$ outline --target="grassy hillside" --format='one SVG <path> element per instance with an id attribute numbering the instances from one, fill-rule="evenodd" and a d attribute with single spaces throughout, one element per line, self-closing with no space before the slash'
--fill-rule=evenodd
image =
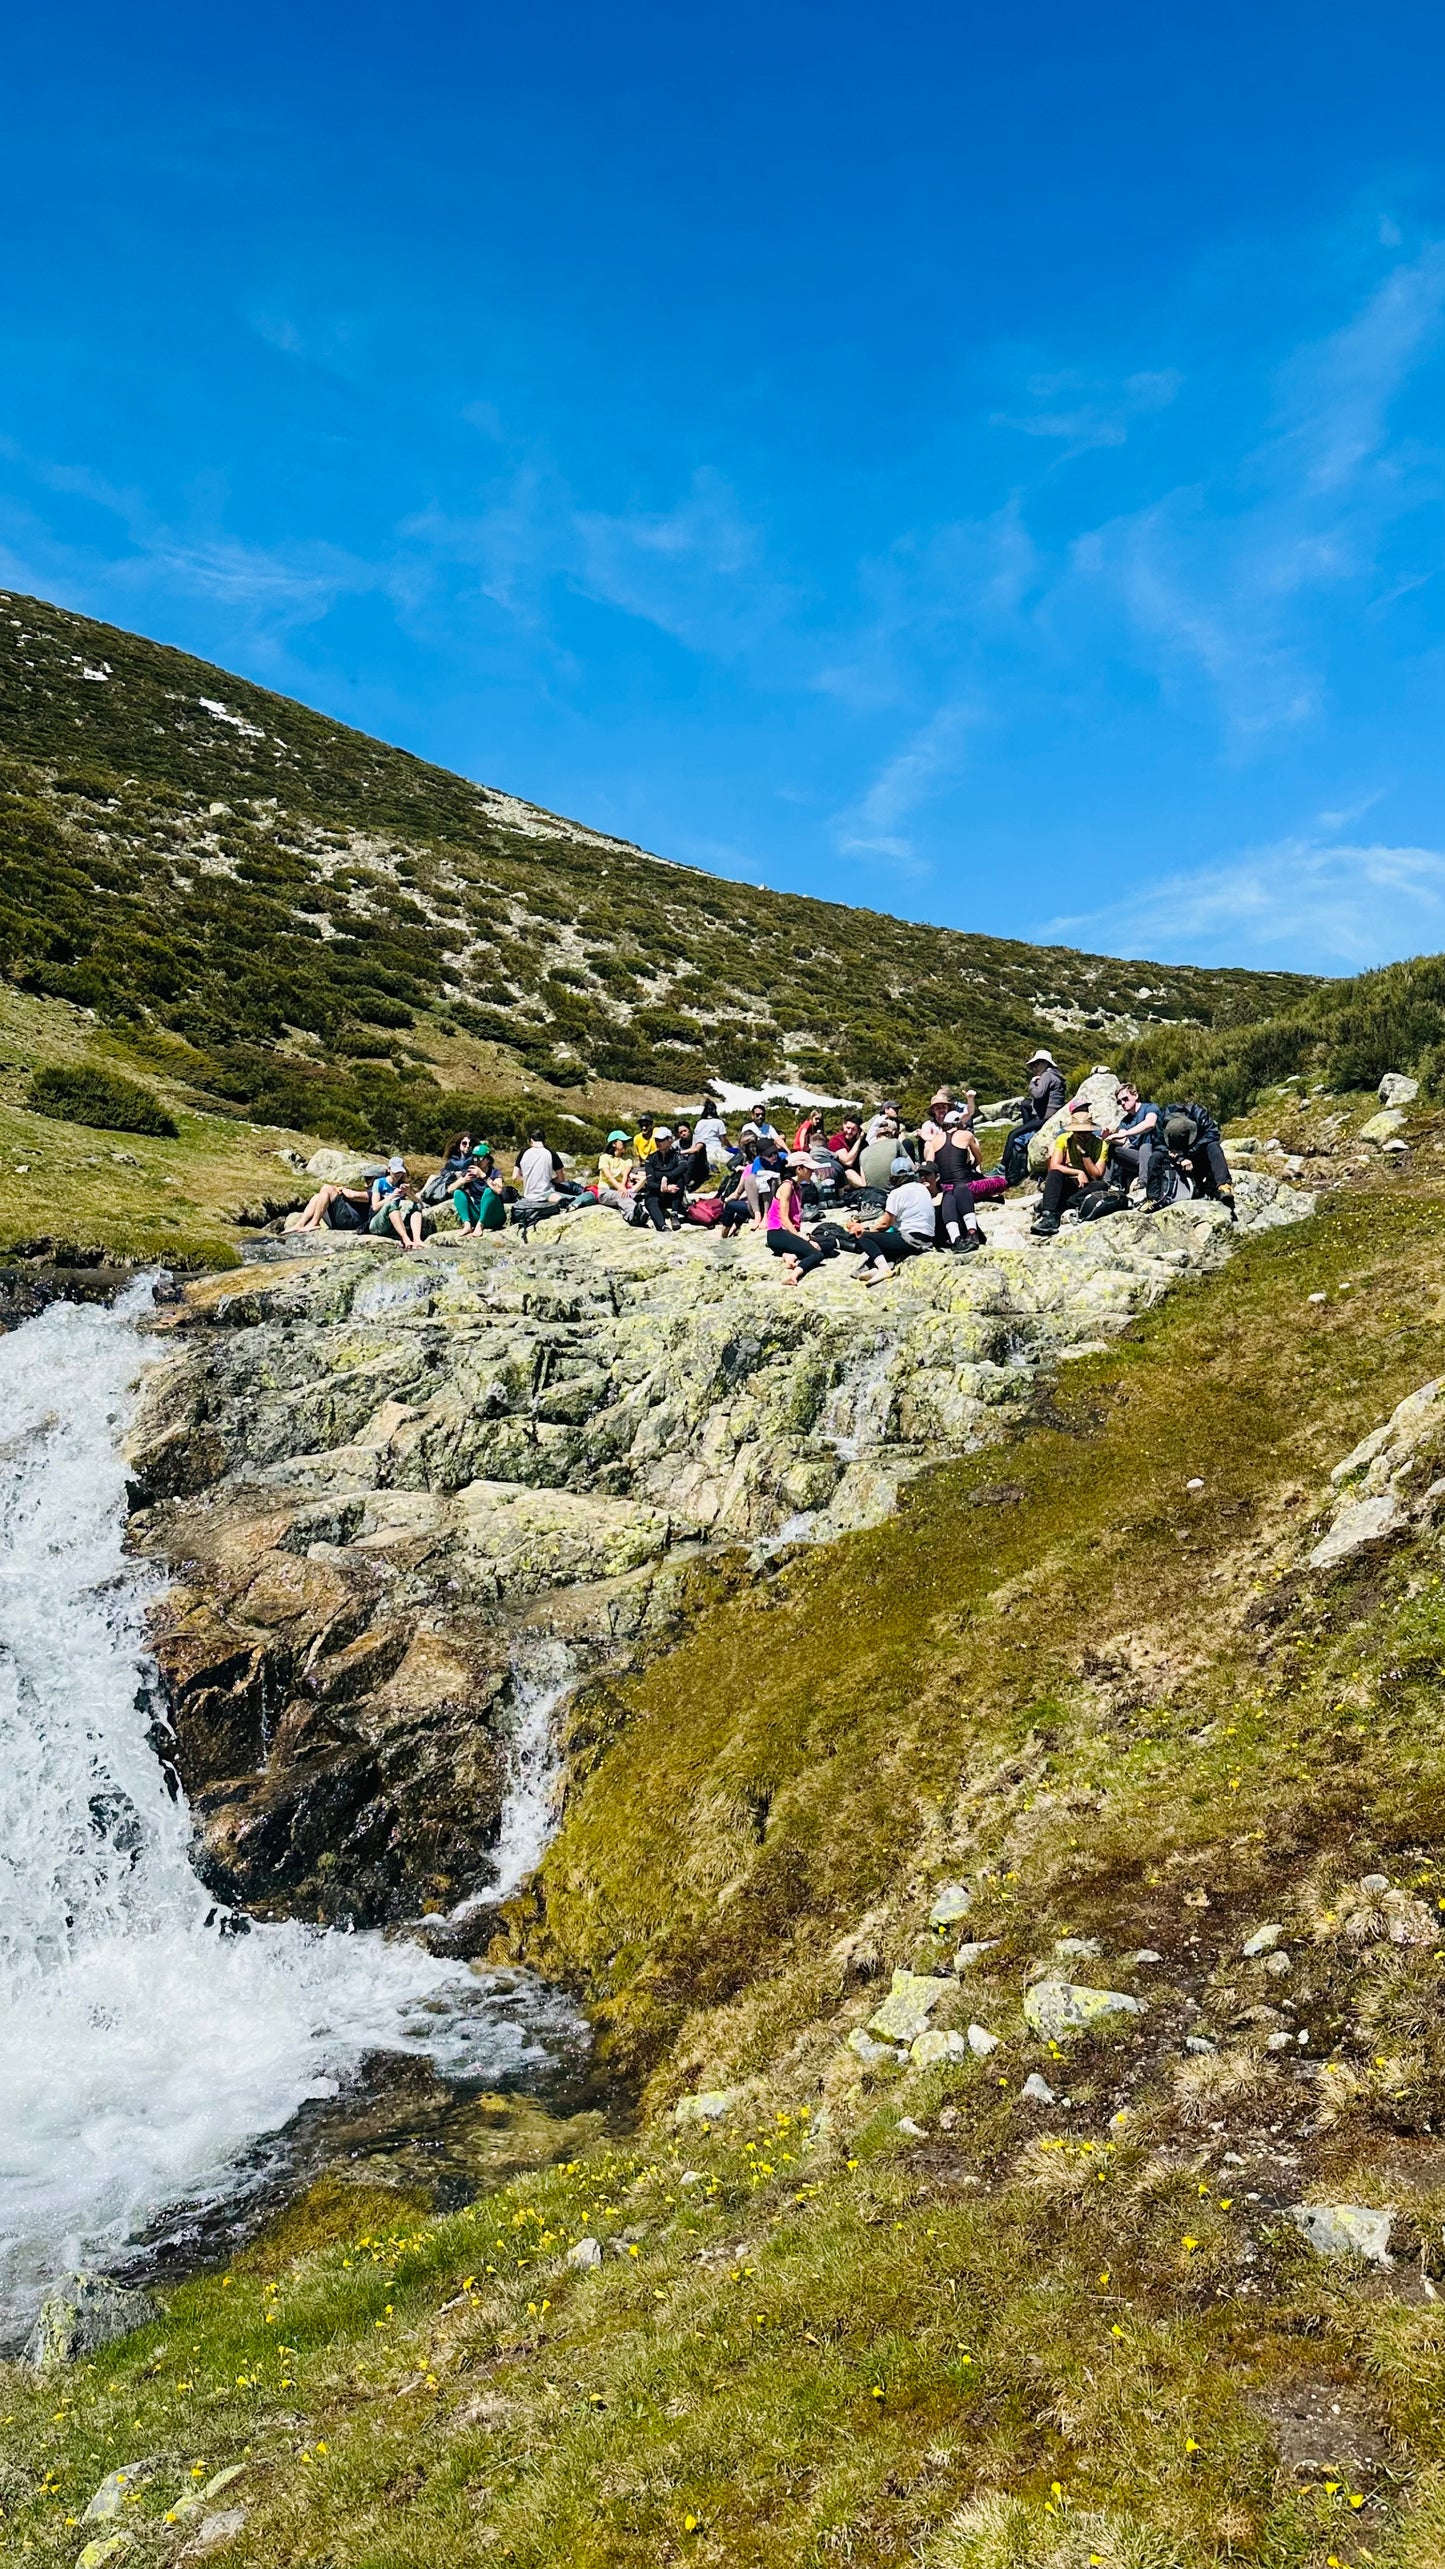
<path id="1" fill-rule="evenodd" d="M 123 2523 L 135 2562 L 177 2556 L 176 2503 L 225 2469 L 234 2569 L 649 2568 L 690 2559 L 721 2569 L 905 2569 L 1436 2569 L 1445 2551 L 1445 2065 L 1439 1998 L 1445 1882 L 1439 1690 L 1445 1659 L 1445 1578 L 1430 1522 L 1332 1572 L 1306 1568 L 1332 1464 L 1445 1362 L 1443 1124 L 1421 1118 L 1410 1174 L 1340 1191 L 1313 1223 L 1254 1239 L 1208 1284 L 1180 1290 L 1107 1352 L 1074 1365 L 1009 1447 L 918 1482 L 893 1519 L 710 1610 L 676 1652 L 585 1706 L 567 1825 L 544 1865 L 545 1908 L 513 1911 L 515 1934 L 597 1992 L 612 2046 L 652 2082 L 633 2137 L 584 2147 L 559 2127 L 554 2163 L 439 2217 L 415 2191 L 325 2186 L 231 2268 L 172 2292 L 163 2322 L 58 2379 L 5 2376 L 1 2496 L 15 2557 L 71 2569 L 82 2507 L 105 2472 L 151 2457 Z M 945 1973 L 960 1934 L 985 1946 L 934 2020 L 991 2029 L 995 2051 L 932 2067 L 866 2070 L 848 2047 L 900 1967 Z M 1063 1937 L 1086 1940 L 1076 1977 L 1138 1996 L 1143 2015 L 1065 2044 L 1029 2032 L 1022 1989 Z M 1284 2208 L 1303 2197 L 1395 2209 L 1393 2266 L 1316 2259 Z M 732 2089 L 716 2129 L 667 2114 L 679 2094 Z M 928 1924 L 940 1885 L 966 1883 L 974 1905 L 946 1934 Z M 565 2250 L 585 2234 L 605 2243 L 600 2270 L 570 2268 Z M 1243 1950 L 1266 1921 L 1280 1930 L 1274 1953 Z"/>
<path id="2" fill-rule="evenodd" d="M 1301 977 L 1133 964 L 930 927 L 711 878 L 469 783 L 179 653 L 23 597 L 0 594 L 0 973 L 25 991 L 74 1003 L 143 1044 L 202 1101 L 339 1139 L 434 1146 L 455 1110 L 443 1091 L 486 1099 L 531 1092 L 585 1113 L 609 1113 L 618 1091 L 694 1096 L 710 1073 L 749 1083 L 791 1075 L 836 1094 L 923 1093 L 940 1076 L 1008 1092 L 1037 1040 L 1081 1065 L 1160 1030 L 1212 1038 L 1306 1004 L 1312 986 Z"/>

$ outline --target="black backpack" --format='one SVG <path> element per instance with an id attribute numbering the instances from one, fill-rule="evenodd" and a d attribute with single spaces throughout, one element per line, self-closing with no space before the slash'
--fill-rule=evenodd
<path id="1" fill-rule="evenodd" d="M 1114 1184 L 1099 1184 L 1086 1187 L 1079 1196 L 1076 1208 L 1079 1221 L 1092 1221 L 1104 1218 L 1126 1209 L 1127 1199 L 1123 1190 Z"/>

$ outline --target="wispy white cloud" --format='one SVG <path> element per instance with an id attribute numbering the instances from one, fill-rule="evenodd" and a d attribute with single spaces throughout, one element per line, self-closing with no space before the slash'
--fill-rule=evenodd
<path id="1" fill-rule="evenodd" d="M 955 775 L 963 759 L 968 735 L 981 718 L 976 708 L 962 702 L 939 707 L 884 763 L 858 802 L 839 819 L 837 841 L 840 853 L 848 855 L 884 855 L 910 868 L 916 867 L 914 844 L 905 824 Z"/>
<path id="2" fill-rule="evenodd" d="M 1185 378 L 1178 369 L 1141 370 L 1113 383 L 1073 373 L 1037 374 L 1028 379 L 1024 393 L 1040 407 L 1018 411 L 994 411 L 991 425 L 1062 445 L 1071 454 L 1124 445 L 1136 420 L 1169 407 L 1178 394 Z"/>
<path id="3" fill-rule="evenodd" d="M 1170 961 L 1186 959 L 1267 965 L 1285 962 L 1326 973 L 1362 970 L 1407 953 L 1437 951 L 1445 944 L 1445 849 L 1342 842 L 1301 835 L 1248 851 L 1206 869 L 1164 877 L 1097 911 L 1052 921 L 1046 932 L 1109 950 Z"/>
<path id="4" fill-rule="evenodd" d="M 752 640 L 785 609 L 787 587 L 766 565 L 760 533 L 744 514 L 732 488 L 718 472 L 704 467 L 694 473 L 687 496 L 666 512 L 633 511 L 621 515 L 577 509 L 570 520 L 575 549 L 573 578 L 586 593 L 650 623 L 691 647 L 729 654 Z"/>

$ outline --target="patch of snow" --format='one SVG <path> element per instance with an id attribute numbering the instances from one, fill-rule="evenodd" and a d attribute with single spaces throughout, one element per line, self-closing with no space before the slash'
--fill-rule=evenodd
<path id="1" fill-rule="evenodd" d="M 212 718 L 238 730 L 244 737 L 259 740 L 267 737 L 262 729 L 252 724 L 217 700 L 198 698 L 197 702 Z"/>

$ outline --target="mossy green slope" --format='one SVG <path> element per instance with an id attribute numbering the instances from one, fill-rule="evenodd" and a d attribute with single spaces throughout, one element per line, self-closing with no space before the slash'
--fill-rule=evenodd
<path id="1" fill-rule="evenodd" d="M 705 876 L 462 780 L 182 654 L 29 599 L 0 593 L 0 970 L 29 989 L 88 1005 L 115 1022 L 168 1030 L 196 1049 L 195 1079 L 256 1114 L 314 1129 L 423 1146 L 439 1046 L 490 1045 L 497 1089 L 538 1077 L 572 1090 L 600 1079 L 695 1093 L 710 1073 L 748 1082 L 792 1071 L 837 1093 L 963 1077 L 1008 1091 L 1036 1040 L 1092 1055 L 1156 1023 L 1229 1024 L 1292 1008 L 1311 986 L 1299 976 L 1142 965 L 923 926 Z"/>
<path id="2" fill-rule="evenodd" d="M 314 2236 L 294 2217 L 235 2270 L 176 2292 L 164 2323 L 64 2378 L 5 2383 L 12 2547 L 41 2564 L 74 2560 L 79 2510 L 103 2472 L 138 2454 L 163 2457 L 129 2521 L 147 2556 L 172 2556 L 164 2517 L 189 2479 L 244 2461 L 236 2568 L 461 2569 L 483 2556 L 539 2568 L 921 2561 L 936 2569 L 1434 2568 L 1445 2550 L 1445 2043 L 1431 1914 L 1445 1910 L 1444 1578 L 1428 1535 L 1324 1577 L 1304 1571 L 1309 1526 L 1332 1464 L 1445 1360 L 1442 1189 L 1382 1181 L 1249 1245 L 1206 1287 L 1182 1289 L 1108 1355 L 1076 1364 L 1008 1451 L 918 1485 L 897 1518 L 708 1613 L 679 1651 L 592 1704 L 568 1822 L 545 1867 L 545 1920 L 514 1911 L 515 1932 L 601 1989 L 613 2053 L 652 2073 L 651 2106 L 696 2085 L 738 2090 L 717 2131 L 664 2118 L 437 2221 L 361 2194 L 349 2225 L 330 2195 Z M 992 2054 L 876 2081 L 845 2046 L 898 1967 L 946 1966 L 952 1946 L 927 1923 L 941 1881 L 973 1885 L 966 1934 L 990 1945 L 951 2002 L 999 2036 Z M 1078 1974 L 1139 1995 L 1145 2014 L 1063 2049 L 1028 2034 L 1021 1991 L 1063 1935 L 1098 1940 Z M 1304 2195 L 1396 2208 L 1394 2267 L 1317 2261 L 1282 2208 Z M 1241 1953 L 1263 1920 L 1284 1921 L 1289 1977 Z M 1368 1925 L 1373 1875 L 1389 1877 L 1408 1935 Z M 569 2268 L 564 2251 L 584 2233 L 606 2243 L 600 2271 Z M 1021 2094 L 1034 2068 L 1068 2101 L 1041 2109 Z"/>

